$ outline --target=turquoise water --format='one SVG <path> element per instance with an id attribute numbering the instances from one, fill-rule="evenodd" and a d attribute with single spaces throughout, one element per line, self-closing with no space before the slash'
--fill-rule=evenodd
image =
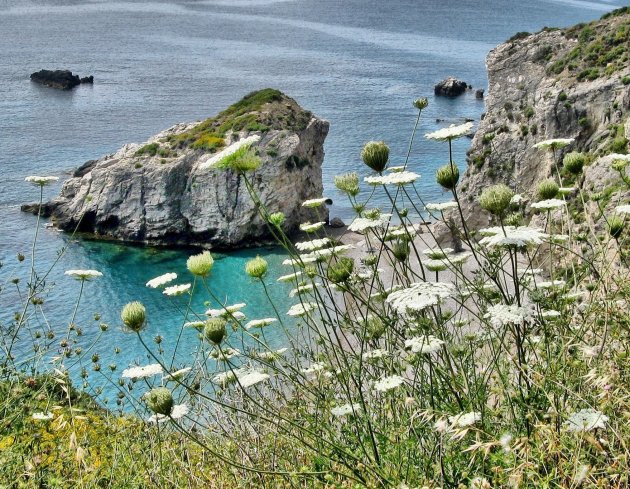
<path id="1" fill-rule="evenodd" d="M 477 122 L 485 107 L 472 93 L 454 100 L 433 98 L 433 85 L 448 75 L 456 75 L 476 87 L 486 88 L 485 56 L 489 50 L 518 31 L 536 31 L 546 25 L 565 26 L 597 18 L 607 11 L 622 5 L 622 1 L 540 0 L 523 1 L 419 0 L 182 0 L 176 1 L 110 0 L 3 0 L 0 4 L 0 208 L 0 321 L 7 323 L 19 308 L 20 300 L 10 280 L 17 275 L 27 277 L 28 258 L 20 264 L 15 255 L 29 255 L 36 219 L 18 212 L 20 203 L 37 200 L 37 189 L 25 185 L 24 176 L 35 174 L 66 176 L 83 162 L 114 151 L 127 142 L 138 142 L 175 123 L 210 117 L 252 90 L 269 86 L 279 88 L 317 115 L 331 122 L 323 171 L 326 196 L 333 199 L 332 214 L 348 219 L 350 210 L 332 184 L 334 174 L 354 170 L 363 172 L 358 153 L 367 139 L 383 139 L 391 145 L 393 163 L 402 163 L 415 115 L 411 100 L 426 95 L 430 100 L 409 167 L 423 175 L 418 187 L 428 202 L 446 198 L 433 183 L 433 171 L 447 159 L 444 145 L 422 139 L 422 134 L 469 117 Z M 49 278 L 50 294 L 44 306 L 49 315 L 32 318 L 36 328 L 64 332 L 78 294 L 78 284 L 62 274 L 69 268 L 95 268 L 105 273 L 103 279 L 87 284 L 78 321 L 86 344 L 98 334 L 100 321 L 111 326 L 94 350 L 103 368 L 115 361 L 119 369 L 148 359 L 133 337 L 120 332 L 119 310 L 129 299 L 145 301 L 151 314 L 146 338 L 162 334 L 164 350 L 172 349 L 181 320 L 175 304 L 143 286 L 148 279 L 170 270 L 185 276 L 184 263 L 189 252 L 148 249 L 71 239 L 51 229 L 42 229 L 37 252 L 37 270 L 46 270 L 64 248 L 65 252 Z M 265 249 L 230 253 L 218 261 L 210 281 L 213 289 L 229 303 L 247 302 L 246 312 L 252 319 L 272 314 L 259 288 L 246 279 L 242 271 L 243 261 L 257 253 L 270 257 L 272 276 L 287 272 L 279 267 L 280 253 Z M 94 74 L 95 84 L 64 93 L 29 83 L 28 74 L 43 68 L 66 68 L 83 75 Z M 271 291 L 281 310 L 289 308 L 288 288 L 274 283 Z M 186 332 L 179 351 L 188 354 L 196 348 L 195 332 Z M 469 141 L 463 138 L 455 147 L 456 160 L 463 165 Z M 26 357 L 30 338 L 22 335 L 19 353 Z M 60 184 L 46 189 L 46 199 L 59 192 Z M 108 386 L 105 397 L 115 396 L 115 388 Z M 273 340 L 283 344 L 281 332 Z M 122 352 L 112 353 L 117 344 Z"/>

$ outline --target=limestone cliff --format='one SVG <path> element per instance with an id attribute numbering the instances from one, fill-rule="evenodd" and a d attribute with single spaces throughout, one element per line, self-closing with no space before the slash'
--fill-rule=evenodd
<path id="1" fill-rule="evenodd" d="M 520 33 L 490 52 L 487 58 L 489 93 L 486 99 L 486 112 L 480 122 L 468 154 L 468 167 L 458 187 L 463 203 L 464 216 L 471 227 L 476 228 L 489 224 L 489 215 L 478 208 L 477 199 L 484 188 L 495 183 L 505 183 L 526 197 L 532 197 L 537 184 L 552 175 L 552 156 L 532 147 L 539 141 L 554 138 L 576 138 L 573 144 L 556 154 L 556 161 L 561 163 L 563 152 L 580 151 L 588 154 L 590 164 L 586 167 L 584 182 L 563 182 L 568 185 L 581 184 L 588 190 L 604 191 L 612 204 L 623 196 L 606 190 L 614 176 L 610 170 L 609 153 L 627 153 L 630 134 L 630 9 L 626 8 L 604 16 L 601 20 L 565 29 L 546 29 L 536 34 Z"/>
<path id="2" fill-rule="evenodd" d="M 262 138 L 252 146 L 262 160 L 260 167 L 247 176 L 271 213 L 280 211 L 286 214 L 286 232 L 293 232 L 302 221 L 327 219 L 327 211 L 302 208 L 301 204 L 305 199 L 322 197 L 322 178 L 323 144 L 330 125 L 301 108 L 294 100 L 275 90 L 267 89 L 249 95 L 215 117 L 202 122 L 175 125 L 141 144 L 127 144 L 115 153 L 85 164 L 64 184 L 60 196 L 45 206 L 55 226 L 67 231 L 77 230 L 103 238 L 158 245 L 193 245 L 218 248 L 228 248 L 268 242 L 269 234 L 247 190 L 243 177 L 230 170 L 213 170 L 199 168 L 204 162 L 236 141 L 254 134 Z"/>

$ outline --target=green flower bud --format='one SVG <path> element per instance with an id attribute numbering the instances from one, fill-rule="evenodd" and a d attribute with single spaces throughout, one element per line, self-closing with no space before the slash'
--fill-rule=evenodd
<path id="1" fill-rule="evenodd" d="M 393 255 L 398 261 L 403 262 L 409 257 L 410 251 L 408 242 L 402 240 L 397 242 L 394 246 L 392 250 Z"/>
<path id="2" fill-rule="evenodd" d="M 425 109 L 428 105 L 428 100 L 425 96 L 424 98 L 420 98 L 415 100 L 414 99 L 413 106 L 419 110 L 421 110 Z"/>
<path id="3" fill-rule="evenodd" d="M 353 208 L 358 215 L 361 215 L 365 208 L 365 204 L 363 203 L 357 203 L 353 205 Z"/>
<path id="4" fill-rule="evenodd" d="M 308 277 L 312 279 L 318 275 L 318 271 L 315 265 L 311 264 L 307 264 L 304 268 L 304 272 L 307 276 Z"/>
<path id="5" fill-rule="evenodd" d="M 436 177 L 437 183 L 447 190 L 451 190 L 455 189 L 459 179 L 460 174 L 459 169 L 454 163 L 452 164 L 449 163 L 439 168 L 436 173 Z"/>
<path id="6" fill-rule="evenodd" d="M 354 260 L 347 257 L 343 257 L 338 259 L 336 263 L 332 264 L 328 269 L 327 275 L 331 283 L 338 284 L 345 283 L 350 277 L 354 269 Z"/>
<path id="7" fill-rule="evenodd" d="M 147 404 L 150 410 L 155 413 L 167 416 L 171 414 L 174 404 L 174 402 L 171 391 L 167 388 L 163 387 L 159 387 L 153 389 L 146 394 L 145 397 Z"/>
<path id="8" fill-rule="evenodd" d="M 364 147 L 361 153 L 361 157 L 364 163 L 373 170 L 380 173 L 384 170 L 387 164 L 389 156 L 389 147 L 382 141 L 369 141 Z"/>
<path id="9" fill-rule="evenodd" d="M 540 183 L 537 189 L 537 194 L 540 200 L 544 200 L 551 199 L 555 198 L 558 194 L 559 188 L 558 184 L 552 179 L 548 179 Z"/>
<path id="10" fill-rule="evenodd" d="M 512 189 L 503 184 L 499 184 L 488 187 L 484 190 L 479 198 L 479 202 L 482 208 L 491 213 L 498 216 L 502 215 L 509 206 L 513 195 Z"/>
<path id="11" fill-rule="evenodd" d="M 619 172 L 623 172 L 630 162 L 626 160 L 622 159 L 615 159 L 611 164 L 611 168 Z"/>
<path id="12" fill-rule="evenodd" d="M 377 340 L 384 334 L 385 330 L 385 325 L 381 319 L 377 316 L 369 315 L 365 322 L 366 333 L 367 339 Z"/>
<path id="13" fill-rule="evenodd" d="M 519 213 L 512 213 L 507 216 L 506 217 L 504 221 L 506 225 L 513 226 L 521 226 L 523 223 L 522 215 Z"/>
<path id="14" fill-rule="evenodd" d="M 254 278 L 262 279 L 267 272 L 268 268 L 268 262 L 259 256 L 258 256 L 253 259 L 248 261 L 245 266 L 245 270 L 248 275 Z"/>
<path id="15" fill-rule="evenodd" d="M 203 331 L 203 335 L 205 339 L 217 345 L 221 343 L 225 337 L 227 333 L 226 326 L 226 320 L 217 316 L 216 318 L 211 318 L 205 321 L 205 323 Z"/>
<path id="16" fill-rule="evenodd" d="M 368 267 L 375 266 L 378 261 L 378 256 L 372 253 L 367 255 L 362 259 L 363 264 Z"/>
<path id="17" fill-rule="evenodd" d="M 345 173 L 347 174 L 339 175 L 334 177 L 334 183 L 337 188 L 343 192 L 353 197 L 359 194 L 359 180 L 357 172 Z"/>
<path id="18" fill-rule="evenodd" d="M 608 229 L 609 233 L 613 238 L 618 239 L 621 235 L 625 225 L 625 220 L 618 216 L 614 216 L 608 220 Z"/>
<path id="19" fill-rule="evenodd" d="M 563 159 L 563 165 L 566 170 L 572 174 L 576 175 L 582 172 L 583 167 L 587 161 L 587 157 L 584 153 L 578 152 L 573 151 L 566 154 Z"/>
<path id="20" fill-rule="evenodd" d="M 208 276 L 213 266 L 214 261 L 209 251 L 205 251 L 200 254 L 194 255 L 189 257 L 187 261 L 187 267 L 190 272 L 194 275 L 204 277 Z"/>
<path id="21" fill-rule="evenodd" d="M 277 212 L 270 215 L 269 216 L 269 222 L 273 225 L 279 228 L 281 227 L 285 220 L 285 214 L 281 212 Z"/>
<path id="22" fill-rule="evenodd" d="M 381 216 L 381 210 L 377 208 L 373 208 L 375 209 L 369 209 L 364 211 L 363 216 L 364 217 L 368 219 L 376 220 L 377 219 Z"/>
<path id="23" fill-rule="evenodd" d="M 125 326 L 126 326 L 132 331 L 137 332 L 141 331 L 144 326 L 146 319 L 146 310 L 143 304 L 138 301 L 128 303 L 124 306 L 121 312 L 121 318 Z"/>

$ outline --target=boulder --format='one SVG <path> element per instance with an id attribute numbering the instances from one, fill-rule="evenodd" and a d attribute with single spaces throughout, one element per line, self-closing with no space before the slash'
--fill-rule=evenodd
<path id="1" fill-rule="evenodd" d="M 484 89 L 477 89 L 475 93 L 475 95 L 476 99 L 483 99 L 484 97 Z"/>
<path id="2" fill-rule="evenodd" d="M 298 230 L 300 222 L 328 220 L 328 212 L 325 206 L 313 209 L 301 206 L 304 200 L 322 197 L 323 189 L 321 167 L 324 155 L 323 147 L 329 124 L 303 109 L 292 99 L 276 90 L 266 89 L 250 94 L 215 117 L 201 122 L 177 124 L 140 144 L 127 144 L 114 153 L 84 164 L 63 185 L 60 196 L 48 204 L 54 225 L 63 230 L 87 233 L 92 237 L 155 245 L 195 246 L 226 249 L 273 242 L 273 238 L 261 217 L 259 207 L 249 195 L 248 189 L 253 188 L 268 211 L 285 213 L 284 230 L 290 234 Z M 260 137 L 249 147 L 262 159 L 259 168 L 244 175 L 231 170 L 205 168 L 204 163 L 223 152 L 230 153 L 230 146 L 250 136 Z"/>
<path id="3" fill-rule="evenodd" d="M 335 217 L 331 219 L 329 225 L 332 228 L 342 228 L 346 226 L 342 219 L 338 217 Z"/>
<path id="4" fill-rule="evenodd" d="M 435 95 L 438 96 L 455 97 L 460 95 L 464 93 L 470 86 L 465 82 L 457 79 L 453 77 L 448 77 L 435 85 L 434 90 Z"/>
<path id="5" fill-rule="evenodd" d="M 64 90 L 69 90 L 82 83 L 93 83 L 93 76 L 81 78 L 68 70 L 41 70 L 31 74 L 30 77 L 31 81 L 53 88 Z"/>

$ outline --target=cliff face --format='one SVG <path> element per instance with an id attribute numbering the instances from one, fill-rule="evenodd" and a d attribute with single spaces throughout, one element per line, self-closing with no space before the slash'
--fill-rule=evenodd
<path id="1" fill-rule="evenodd" d="M 630 106 L 630 10 L 623 9 L 592 23 L 561 30 L 548 30 L 532 35 L 523 32 L 491 51 L 487 58 L 489 93 L 486 99 L 486 113 L 482 118 L 468 154 L 468 167 L 458 189 L 463 202 L 463 214 L 472 229 L 489 225 L 489 214 L 478 209 L 477 198 L 484 188 L 495 183 L 506 183 L 522 196 L 532 198 L 538 183 L 552 176 L 552 156 L 533 147 L 538 142 L 553 138 L 576 138 L 574 143 L 556 154 L 556 161 L 561 163 L 563 154 L 569 151 L 587 152 L 591 163 L 585 170 L 584 186 L 592 189 L 611 184 L 605 179 L 614 177 L 609 170 L 610 158 L 604 158 L 611 153 L 627 153 L 630 136 L 629 110 Z"/>
<path id="2" fill-rule="evenodd" d="M 305 199 L 321 197 L 323 188 L 321 170 L 324 153 L 323 146 L 329 125 L 301 108 L 295 101 L 275 90 L 267 89 L 249 95 L 214 118 L 198 123 L 175 125 L 142 144 L 127 144 L 115 153 L 85 164 L 64 184 L 60 196 L 46 205 L 55 226 L 67 231 L 78 230 L 98 237 L 158 245 L 193 245 L 218 248 L 229 248 L 267 242 L 269 234 L 247 190 L 243 177 L 230 170 L 202 169 L 200 165 L 238 140 L 255 134 L 262 138 L 251 146 L 263 160 L 261 166 L 247 176 L 270 212 L 284 211 L 286 232 L 293 232 L 300 223 L 310 220 L 326 220 L 327 211 L 302 208 L 301 204 Z"/>

